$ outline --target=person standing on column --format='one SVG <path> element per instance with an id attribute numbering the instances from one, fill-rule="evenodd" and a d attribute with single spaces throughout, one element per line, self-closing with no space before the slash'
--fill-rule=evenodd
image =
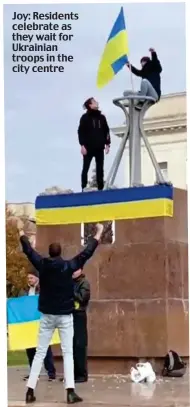
<path id="1" fill-rule="evenodd" d="M 96 174 L 98 190 L 103 190 L 104 186 L 104 151 L 107 155 L 109 153 L 111 141 L 110 137 L 110 133 L 106 118 L 101 112 L 99 108 L 98 102 L 92 97 L 85 101 L 83 106 L 86 110 L 86 113 L 82 115 L 78 129 L 78 133 L 79 143 L 81 146 L 81 153 L 83 157 L 83 167 L 81 176 L 82 192 L 87 185 L 88 181 L 88 173 L 92 159 L 95 158 L 96 164 Z"/>
<path id="2" fill-rule="evenodd" d="M 158 58 L 156 51 L 152 48 L 150 48 L 149 51 L 151 54 L 151 59 L 149 56 L 145 56 L 141 58 L 141 69 L 139 70 L 129 63 L 127 63 L 128 68 L 130 68 L 133 74 L 137 76 L 142 78 L 140 91 L 141 92 L 138 92 L 144 96 L 148 96 L 154 98 L 156 102 L 159 101 L 161 94 L 161 77 L 160 75 L 162 71 L 162 67 Z M 141 109 L 143 102 L 139 102 L 137 107 Z"/>
<path id="3" fill-rule="evenodd" d="M 35 268 L 39 273 L 40 290 L 39 297 L 39 304 L 38 308 L 42 315 L 40 322 L 40 326 L 39 333 L 37 350 L 33 361 L 27 386 L 26 403 L 32 403 L 36 400 L 34 392 L 46 353 L 55 329 L 58 329 L 61 345 L 63 355 L 65 387 L 67 391 L 67 404 L 74 404 L 83 400 L 75 393 L 74 374 L 73 347 L 73 320 L 74 300 L 73 273 L 77 270 L 83 267 L 86 262 L 91 258 L 97 247 L 103 232 L 103 225 L 97 224 L 95 237 L 90 239 L 85 249 L 71 260 L 64 260 L 61 256 L 61 245 L 58 243 L 52 243 L 49 247 L 49 257 L 42 257 L 37 251 L 33 249 L 28 239 L 25 235 L 23 229 L 23 224 L 19 219 L 17 226 L 19 232 L 21 245 L 24 253 Z"/>

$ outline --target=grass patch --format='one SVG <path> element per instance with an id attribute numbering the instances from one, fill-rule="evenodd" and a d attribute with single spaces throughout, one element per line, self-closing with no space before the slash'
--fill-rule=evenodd
<path id="1" fill-rule="evenodd" d="M 27 356 L 25 351 L 8 351 L 7 354 L 7 365 L 10 366 L 21 366 L 28 365 L 28 363 Z"/>

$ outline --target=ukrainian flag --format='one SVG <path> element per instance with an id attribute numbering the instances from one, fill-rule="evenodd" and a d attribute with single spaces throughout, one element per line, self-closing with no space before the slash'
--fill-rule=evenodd
<path id="1" fill-rule="evenodd" d="M 7 316 L 8 330 L 9 346 L 9 350 L 15 351 L 16 350 L 21 350 L 29 348 L 33 348 L 37 346 L 39 326 L 41 315 L 38 309 L 38 295 L 33 296 L 24 296 L 16 298 L 11 298 L 7 299 Z M 56 344 L 60 343 L 59 335 L 56 330 L 52 339 L 51 344 Z"/>
<path id="2" fill-rule="evenodd" d="M 102 88 L 104 86 L 110 81 L 112 80 L 115 75 L 119 72 L 128 61 L 128 57 L 127 56 L 129 53 L 128 41 L 128 37 L 125 24 L 124 12 L 122 7 L 118 16 L 112 29 L 109 37 L 106 44 L 98 70 L 97 80 L 97 84 L 98 88 Z"/>
<path id="3" fill-rule="evenodd" d="M 157 217 L 173 217 L 173 190 L 172 186 L 160 185 L 155 186 L 132 188 L 126 188 L 113 190 L 95 191 L 90 192 L 58 195 L 43 195 L 36 198 L 35 208 L 36 210 L 36 224 L 39 226 L 73 224 L 85 223 L 103 221 L 116 220 L 139 219 Z"/>

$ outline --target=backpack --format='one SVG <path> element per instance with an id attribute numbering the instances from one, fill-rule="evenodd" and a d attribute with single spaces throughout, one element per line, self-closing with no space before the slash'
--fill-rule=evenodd
<path id="1" fill-rule="evenodd" d="M 172 350 L 170 350 L 167 354 L 165 358 L 163 371 L 162 372 L 163 376 L 174 377 L 182 377 L 185 373 L 186 369 L 186 365 L 182 360 L 178 353 Z"/>

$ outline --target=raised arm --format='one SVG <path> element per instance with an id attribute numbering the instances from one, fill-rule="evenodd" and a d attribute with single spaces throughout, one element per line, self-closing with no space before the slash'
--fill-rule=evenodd
<path id="1" fill-rule="evenodd" d="M 159 72 L 157 73 L 161 73 L 162 71 L 162 67 L 158 58 L 156 51 L 152 48 L 149 49 L 151 50 L 149 50 L 151 54 L 151 59 L 155 69 Z"/>
<path id="2" fill-rule="evenodd" d="M 19 218 L 17 221 L 17 228 L 19 233 L 21 246 L 22 246 L 23 253 L 27 256 L 28 259 L 31 263 L 39 272 L 41 271 L 42 263 L 43 259 L 41 255 L 35 251 L 31 244 L 28 238 L 25 234 L 23 228 L 23 223 Z"/>
<path id="3" fill-rule="evenodd" d="M 38 252 L 33 249 L 31 245 L 27 236 L 26 237 L 23 231 L 21 231 L 19 232 L 20 236 L 20 240 L 22 247 L 23 252 L 34 267 L 40 272 L 42 267 L 43 258 Z"/>
<path id="4" fill-rule="evenodd" d="M 91 258 L 95 251 L 101 238 L 103 231 L 103 225 L 99 224 L 97 224 L 97 231 L 95 236 L 93 237 L 95 238 L 90 238 L 88 243 L 85 249 L 71 260 L 66 261 L 65 267 L 70 270 L 72 274 L 79 269 L 83 268 L 83 267 L 87 261 Z"/>

